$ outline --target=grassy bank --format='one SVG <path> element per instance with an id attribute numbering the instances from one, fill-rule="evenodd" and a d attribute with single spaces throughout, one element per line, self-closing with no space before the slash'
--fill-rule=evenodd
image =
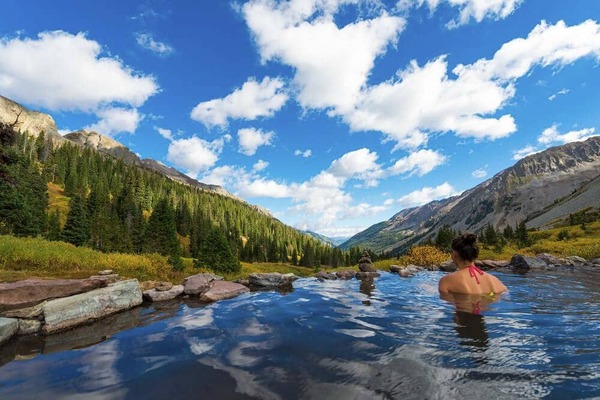
<path id="1" fill-rule="evenodd" d="M 164 280 L 179 284 L 185 277 L 201 272 L 213 272 L 209 270 L 194 268 L 192 259 L 184 258 L 184 271 L 180 272 L 173 271 L 166 258 L 157 254 L 145 254 L 139 255 L 115 253 L 104 253 L 83 247 L 78 247 L 62 242 L 52 242 L 37 238 L 17 238 L 12 236 L 0 235 L 0 281 L 12 281 L 34 277 L 49 278 L 84 278 L 96 274 L 101 270 L 110 269 L 124 278 L 136 278 L 141 281 L 152 280 Z M 226 279 L 231 280 L 247 277 L 250 273 L 272 272 L 293 273 L 299 276 L 308 276 L 314 273 L 313 269 L 274 263 L 242 263 L 241 273 L 224 275 Z"/>

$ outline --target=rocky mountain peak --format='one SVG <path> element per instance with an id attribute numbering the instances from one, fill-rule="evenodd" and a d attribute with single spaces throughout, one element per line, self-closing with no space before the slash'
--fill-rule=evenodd
<path id="1" fill-rule="evenodd" d="M 113 139 L 109 137 L 102 135 L 97 132 L 91 130 L 83 129 L 78 131 L 72 132 L 64 136 L 73 142 L 75 142 L 97 150 L 111 150 L 117 148 L 125 148 L 125 146 Z"/>
<path id="2" fill-rule="evenodd" d="M 47 114 L 30 110 L 23 106 L 7 98 L 0 95 L 0 121 L 9 124 L 15 124 L 16 129 L 21 132 L 27 132 L 32 136 L 37 138 L 39 134 L 43 131 L 47 137 L 51 139 L 56 144 L 66 142 L 58 132 L 57 126 L 53 118 Z"/>
<path id="3" fill-rule="evenodd" d="M 90 148 L 93 150 L 113 156 L 122 160 L 126 163 L 132 165 L 140 165 L 141 163 L 140 158 L 125 146 L 117 141 L 109 137 L 94 131 L 84 129 L 78 131 L 72 132 L 65 135 L 64 137 L 72 142 L 84 147 Z"/>

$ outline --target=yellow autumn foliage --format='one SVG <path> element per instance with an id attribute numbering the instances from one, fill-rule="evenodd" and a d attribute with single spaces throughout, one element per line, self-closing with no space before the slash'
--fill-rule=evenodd
<path id="1" fill-rule="evenodd" d="M 451 257 L 448 253 L 444 253 L 434 246 L 426 245 L 422 245 L 420 246 L 415 246 L 410 249 L 407 256 L 405 256 L 405 260 L 401 260 L 406 264 L 412 264 L 420 266 L 429 266 L 438 265 L 447 260 Z"/>

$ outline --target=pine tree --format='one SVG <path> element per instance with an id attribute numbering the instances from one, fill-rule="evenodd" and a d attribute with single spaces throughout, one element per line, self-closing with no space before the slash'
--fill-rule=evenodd
<path id="1" fill-rule="evenodd" d="M 89 223 L 87 215 L 87 211 L 85 205 L 85 201 L 80 195 L 76 195 L 71 198 L 69 205 L 69 210 L 64 228 L 62 231 L 60 236 L 62 240 L 73 244 L 77 246 L 81 246 L 86 243 L 89 238 Z"/>
<path id="2" fill-rule="evenodd" d="M 166 198 L 162 198 L 155 207 L 148 221 L 144 237 L 143 247 L 143 251 L 148 253 L 155 252 L 170 257 L 171 265 L 178 268 L 181 254 L 181 246 L 177 234 L 175 216 L 175 212 L 169 202 Z"/>
<path id="3" fill-rule="evenodd" d="M 435 239 L 435 243 L 438 248 L 443 251 L 450 251 L 451 247 L 452 241 L 456 235 L 453 229 L 448 225 L 443 225 L 439 230 Z"/>
<path id="4" fill-rule="evenodd" d="M 528 233 L 526 225 L 524 220 L 520 222 L 519 222 L 515 231 L 515 235 L 518 247 L 521 248 L 527 247 L 531 245 L 531 241 Z"/>
<path id="5" fill-rule="evenodd" d="M 60 222 L 60 213 L 58 209 L 55 209 L 50 215 L 48 219 L 48 223 L 47 230 L 45 235 L 46 239 L 52 241 L 56 241 L 60 240 L 61 231 Z"/>
<path id="6" fill-rule="evenodd" d="M 20 141 L 20 137 L 14 131 L 10 125 L 0 124 L 0 166 L 0 233 L 8 233 L 20 236 L 36 236 L 42 233 L 46 228 L 47 190 L 46 183 L 33 162 L 27 155 L 22 153 L 17 145 Z"/>
<path id="7" fill-rule="evenodd" d="M 204 242 L 197 259 L 194 262 L 196 267 L 203 267 L 208 268 L 218 273 L 235 273 L 241 271 L 241 266 L 238 259 L 232 250 L 222 229 L 215 227 L 209 231 L 207 238 Z"/>

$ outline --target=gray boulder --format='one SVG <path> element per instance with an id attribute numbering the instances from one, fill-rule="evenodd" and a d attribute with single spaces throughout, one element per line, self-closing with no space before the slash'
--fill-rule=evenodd
<path id="1" fill-rule="evenodd" d="M 209 290 L 200 297 L 200 301 L 212 302 L 231 298 L 236 297 L 244 293 L 249 292 L 249 289 L 245 286 L 237 283 L 224 281 L 216 281 Z"/>
<path id="2" fill-rule="evenodd" d="M 443 271 L 449 272 L 453 272 L 457 270 L 458 270 L 458 268 L 456 264 L 452 261 L 447 261 L 439 265 L 439 269 Z"/>
<path id="3" fill-rule="evenodd" d="M 590 263 L 596 266 L 600 266 L 600 258 L 598 258 L 591 260 Z"/>
<path id="4" fill-rule="evenodd" d="M 406 266 L 405 269 L 406 270 L 412 273 L 416 273 L 425 270 L 426 268 L 420 266 L 412 265 L 414 264 L 410 264 Z"/>
<path id="5" fill-rule="evenodd" d="M 200 296 L 209 290 L 212 285 L 214 281 L 222 281 L 223 277 L 216 275 L 208 273 L 201 273 L 185 278 L 183 282 L 184 290 L 184 294 L 192 296 Z"/>
<path id="6" fill-rule="evenodd" d="M 412 271 L 407 269 L 402 269 L 404 270 L 399 271 L 399 275 L 404 278 L 406 278 L 414 276 L 416 274 Z"/>
<path id="7" fill-rule="evenodd" d="M 137 279 L 131 279 L 112 284 L 107 287 L 68 297 L 49 301 L 44 305 L 43 310 L 45 321 L 43 328 L 43 333 L 50 333 L 85 323 L 124 310 L 134 307 L 142 303 L 142 294 Z"/>
<path id="8" fill-rule="evenodd" d="M 588 264 L 587 260 L 581 257 L 575 256 L 568 256 L 570 257 L 565 257 L 566 264 L 577 267 L 584 266 Z"/>
<path id="9" fill-rule="evenodd" d="M 514 254 L 510 261 L 510 264 L 513 269 L 519 269 L 523 270 L 534 269 L 544 269 L 549 265 L 543 260 L 539 259 L 535 257 L 524 256 L 519 254 Z"/>
<path id="10" fill-rule="evenodd" d="M 559 258 L 552 255 L 548 253 L 540 253 L 536 255 L 537 258 L 542 260 L 546 262 L 547 264 L 552 265 L 559 265 L 563 264 Z"/>
<path id="11" fill-rule="evenodd" d="M 390 268 L 390 272 L 395 273 L 399 273 L 402 269 L 403 271 L 404 267 L 397 265 L 390 265 L 389 270 Z"/>
<path id="12" fill-rule="evenodd" d="M 7 318 L 0 318 L 0 344 L 5 342 L 11 339 L 18 331 L 19 327 L 19 323 L 17 319 Z"/>
<path id="13" fill-rule="evenodd" d="M 148 301 L 155 302 L 162 301 L 171 300 L 183 294 L 184 290 L 184 286 L 180 285 L 172 286 L 170 290 L 158 290 L 158 288 L 147 290 L 143 292 L 143 298 Z"/>
<path id="14" fill-rule="evenodd" d="M 317 279 L 326 280 L 337 280 L 338 278 L 336 274 L 334 273 L 323 271 L 319 271 L 314 275 Z"/>
<path id="15" fill-rule="evenodd" d="M 98 275 L 102 276 L 111 275 L 113 274 L 113 270 L 107 269 L 109 270 L 103 270 L 98 272 Z"/>
<path id="16" fill-rule="evenodd" d="M 356 271 L 348 269 L 349 270 L 342 270 L 338 271 L 335 273 L 338 278 L 346 280 L 354 278 L 355 274 L 356 276 Z"/>
<path id="17" fill-rule="evenodd" d="M 292 286 L 292 282 L 298 279 L 298 277 L 291 273 L 286 274 L 276 273 L 255 273 L 249 275 L 249 283 L 252 287 L 261 288 L 274 288 L 287 287 Z"/>

